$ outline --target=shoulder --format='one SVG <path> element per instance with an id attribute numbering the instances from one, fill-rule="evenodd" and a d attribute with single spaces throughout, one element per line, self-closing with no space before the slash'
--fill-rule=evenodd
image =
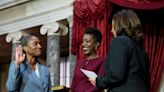
<path id="1" fill-rule="evenodd" d="M 98 57 L 97 60 L 102 62 L 106 59 L 104 57 Z"/>
<path id="2" fill-rule="evenodd" d="M 106 60 L 102 57 L 98 57 L 96 58 L 92 61 L 95 65 L 96 64 L 99 65 L 104 64 L 104 60 Z"/>
<path id="3" fill-rule="evenodd" d="M 79 64 L 77 65 L 82 64 L 86 62 L 86 59 L 82 58 L 84 59 L 81 59 L 77 60 L 76 64 Z"/>
<path id="4" fill-rule="evenodd" d="M 125 47 L 129 46 L 127 47 L 131 47 L 133 43 L 134 43 L 132 39 L 126 36 L 119 36 L 114 38 L 113 38 L 111 42 L 111 45 L 118 46 Z"/>
<path id="5" fill-rule="evenodd" d="M 38 64 L 42 69 L 47 70 L 49 69 L 45 66 L 46 65 L 41 64 Z"/>
<path id="6" fill-rule="evenodd" d="M 98 61 L 100 65 L 104 65 L 105 58 L 104 57 L 100 57 L 99 56 Z"/>
<path id="7" fill-rule="evenodd" d="M 49 73 L 49 72 L 48 68 L 44 65 L 38 63 L 39 67 L 40 65 L 41 71 L 44 71 Z"/>
<path id="8" fill-rule="evenodd" d="M 16 66 L 15 61 L 12 61 L 10 64 L 10 70 L 9 68 L 10 71 L 16 69 Z"/>
<path id="9" fill-rule="evenodd" d="M 11 61 L 10 66 L 16 66 L 15 61 Z"/>
<path id="10" fill-rule="evenodd" d="M 124 43 L 132 41 L 131 40 L 129 37 L 125 36 L 119 36 L 114 38 L 113 37 L 112 42 L 119 42 Z"/>

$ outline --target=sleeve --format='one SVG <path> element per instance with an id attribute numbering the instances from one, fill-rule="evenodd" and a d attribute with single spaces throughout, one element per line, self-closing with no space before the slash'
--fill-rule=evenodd
<path id="1" fill-rule="evenodd" d="M 75 75 L 77 67 L 79 60 L 78 63 L 77 61 L 74 69 L 74 73 L 73 71 L 74 75 L 73 73 L 72 83 L 70 89 L 72 92 L 74 92 L 74 89 L 76 85 Z"/>
<path id="2" fill-rule="evenodd" d="M 98 88 L 94 86 L 94 87 L 91 88 L 86 91 L 89 92 L 93 92 L 102 91 L 104 89 L 98 89 Z"/>
<path id="3" fill-rule="evenodd" d="M 76 85 L 75 80 L 73 75 L 73 77 L 71 87 L 71 89 L 69 90 L 73 91 L 75 87 L 75 83 Z"/>
<path id="4" fill-rule="evenodd" d="M 21 83 L 20 69 L 20 67 L 16 67 L 16 64 L 15 63 L 11 63 L 10 65 L 8 77 L 6 85 L 7 90 L 10 92 L 13 91 L 11 92 L 15 91 L 13 92 L 18 91 L 19 91 L 19 90 Z"/>
<path id="5" fill-rule="evenodd" d="M 126 45 L 122 39 L 114 38 L 116 39 L 113 39 L 110 45 L 109 54 L 108 53 L 107 58 L 105 62 L 105 68 L 106 74 L 105 76 L 97 77 L 96 80 L 96 86 L 99 87 L 104 87 L 104 88 L 112 86 L 120 83 L 125 77 L 125 72 L 127 65 L 127 51 L 128 53 L 126 46 Z"/>
<path id="6" fill-rule="evenodd" d="M 49 79 L 48 84 L 49 82 L 48 87 L 48 92 L 54 92 L 50 89 L 52 88 L 50 77 L 50 74 L 48 70 L 48 81 Z"/>
<path id="7" fill-rule="evenodd" d="M 98 70 L 98 76 L 102 76 L 105 75 L 104 64 L 104 58 L 101 62 L 101 63 Z"/>
<path id="8" fill-rule="evenodd" d="M 97 74 L 99 75 L 97 76 L 103 76 L 105 74 L 104 67 L 104 60 L 105 59 L 101 60 L 101 62 L 99 66 Z M 101 91 L 105 88 L 99 88 L 101 87 L 98 88 L 94 86 L 87 91 L 88 92 L 94 92 Z"/>

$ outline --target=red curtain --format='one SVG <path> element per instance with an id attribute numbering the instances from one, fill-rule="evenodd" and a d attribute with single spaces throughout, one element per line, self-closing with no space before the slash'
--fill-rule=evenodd
<path id="1" fill-rule="evenodd" d="M 103 36 L 101 47 L 99 48 L 98 53 L 101 56 L 106 56 L 109 43 L 110 43 L 111 38 L 111 34 L 110 30 L 111 28 L 111 23 L 107 22 L 111 19 L 112 15 L 117 9 L 115 6 L 123 8 L 129 8 L 134 10 L 138 13 L 143 25 L 144 30 L 146 34 L 145 48 L 149 56 L 150 62 L 151 83 L 151 92 L 157 92 L 160 83 L 162 71 L 164 70 L 164 22 L 163 24 L 164 17 L 163 19 L 164 13 L 164 0 L 75 0 L 73 4 L 74 10 L 73 19 L 73 23 L 72 44 L 72 54 L 76 54 L 78 60 L 79 59 L 83 58 L 83 55 L 81 47 L 81 41 L 84 29 L 88 27 L 94 27 L 98 28 L 101 32 Z M 158 14 L 161 16 L 152 15 L 154 14 Z M 149 14 L 147 12 L 148 10 Z M 153 11 L 152 12 L 152 13 L 149 12 Z M 153 12 L 156 11 L 158 12 Z"/>
<path id="2" fill-rule="evenodd" d="M 71 52 L 77 56 L 77 59 L 80 59 L 84 57 L 82 52 L 81 43 L 83 32 L 85 28 L 90 27 L 94 27 L 98 28 L 101 32 L 103 36 L 102 38 L 102 42 L 100 48 L 98 50 L 98 54 L 103 57 L 106 56 L 108 46 L 110 37 L 110 29 L 111 27 L 109 23 L 108 22 L 109 17 L 111 12 L 112 7 L 111 4 L 107 3 L 106 4 L 106 0 L 75 0 L 73 4 L 74 6 L 73 23 L 72 43 L 72 47 Z"/>
<path id="3" fill-rule="evenodd" d="M 117 5 L 129 8 L 137 9 L 148 10 L 157 9 L 164 8 L 164 0 L 108 0 L 109 2 Z"/>
<path id="4" fill-rule="evenodd" d="M 158 90 L 161 79 L 162 74 L 164 67 L 164 28 L 160 28 L 159 26 L 152 24 L 149 22 L 150 23 L 145 23 L 144 26 L 145 28 L 144 29 L 146 33 L 146 37 L 145 46 L 147 52 L 150 60 L 150 65 L 151 81 L 151 92 L 157 92 L 157 90 Z"/>

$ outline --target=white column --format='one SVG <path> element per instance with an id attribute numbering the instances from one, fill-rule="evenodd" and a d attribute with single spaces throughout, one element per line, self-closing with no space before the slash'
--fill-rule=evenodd
<path id="1" fill-rule="evenodd" d="M 11 61 L 14 62 L 15 60 L 15 53 L 16 47 L 20 44 L 20 40 L 22 36 L 22 33 L 19 31 L 18 31 L 11 33 L 7 34 L 6 38 L 6 42 L 10 43 L 11 41 L 12 43 L 12 48 Z"/>
<path id="2" fill-rule="evenodd" d="M 47 57 L 46 63 L 49 69 L 50 73 L 51 80 L 52 86 L 56 86 L 60 85 L 60 42 L 59 44 L 60 40 L 60 36 L 65 35 L 68 33 L 68 30 L 66 26 L 57 22 L 52 22 L 54 23 L 48 23 L 43 25 L 40 30 L 40 33 L 43 35 L 47 34 L 47 55 L 46 59 Z"/>

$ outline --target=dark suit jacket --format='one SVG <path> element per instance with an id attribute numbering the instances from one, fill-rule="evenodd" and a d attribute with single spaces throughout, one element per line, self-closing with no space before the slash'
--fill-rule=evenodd
<path id="1" fill-rule="evenodd" d="M 126 36 L 119 36 L 115 38 L 114 38 L 111 43 L 110 46 L 109 53 L 105 62 L 105 66 L 106 74 L 105 76 L 97 77 L 96 80 L 96 86 L 99 87 L 104 87 L 108 88 L 108 92 L 147 92 L 149 91 L 150 83 L 149 65 L 149 61 L 147 56 L 145 50 L 141 47 L 133 40 Z"/>

